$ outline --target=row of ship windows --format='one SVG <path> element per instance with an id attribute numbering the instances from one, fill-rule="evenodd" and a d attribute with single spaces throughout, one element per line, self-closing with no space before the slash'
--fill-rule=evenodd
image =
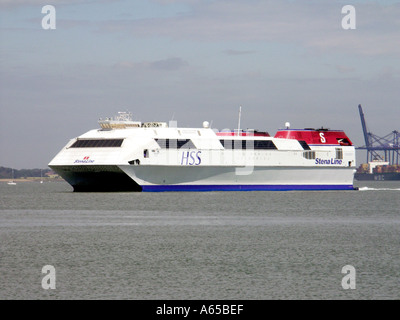
<path id="1" fill-rule="evenodd" d="M 119 147 L 122 145 L 123 139 L 79 139 L 73 143 L 70 147 L 71 148 L 94 148 L 113 147 Z"/>
<path id="2" fill-rule="evenodd" d="M 235 149 L 267 150 L 275 150 L 277 149 L 273 141 L 267 140 L 219 140 L 225 149 Z M 71 145 L 71 148 L 90 148 L 119 147 L 122 145 L 123 139 L 79 139 Z M 183 148 L 188 149 L 195 149 L 196 147 L 190 139 L 154 139 L 162 149 L 179 149 Z M 309 147 L 304 141 L 303 149 L 308 150 L 303 153 L 303 157 L 306 159 L 316 159 L 316 151 L 310 151 Z M 343 148 L 336 148 L 336 159 L 343 159 Z"/>
<path id="3" fill-rule="evenodd" d="M 196 147 L 191 140 L 192 139 L 155 139 L 155 140 L 162 149 L 182 149 L 180 148 L 189 149 L 196 149 Z"/>
<path id="4" fill-rule="evenodd" d="M 220 142 L 225 149 L 248 149 L 263 150 L 272 149 L 276 150 L 277 148 L 273 142 L 269 140 L 220 140 Z M 195 149 L 196 147 L 190 139 L 155 139 L 161 148 L 166 149 L 178 149 L 182 148 L 189 149 Z"/>
<path id="5" fill-rule="evenodd" d="M 241 149 L 246 150 L 244 149 L 257 150 L 277 150 L 277 148 L 273 142 L 274 141 L 266 140 L 220 140 L 220 142 L 225 149 Z"/>
<path id="6" fill-rule="evenodd" d="M 275 145 L 272 141 L 268 140 L 220 140 L 221 144 L 226 149 L 253 149 L 258 150 L 277 149 Z M 123 139 L 77 139 L 69 148 L 94 148 L 115 147 L 119 147 L 122 145 Z M 190 139 L 154 139 L 162 149 L 196 149 L 196 147 Z"/>
<path id="7" fill-rule="evenodd" d="M 311 160 L 316 159 L 316 152 L 314 151 L 304 151 L 303 154 L 303 158 Z M 341 148 L 335 148 L 336 155 L 336 159 L 341 160 L 343 159 L 343 149 Z"/>

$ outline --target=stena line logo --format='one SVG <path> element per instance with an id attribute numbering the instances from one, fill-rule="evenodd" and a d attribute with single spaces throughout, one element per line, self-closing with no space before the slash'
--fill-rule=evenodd
<path id="1" fill-rule="evenodd" d="M 85 164 L 90 163 L 94 163 L 94 160 L 91 160 L 89 156 L 85 156 L 82 160 L 80 159 L 75 160 L 74 163 L 80 163 Z"/>
<path id="2" fill-rule="evenodd" d="M 326 139 L 323 132 L 322 132 L 318 135 L 320 135 L 320 139 L 321 143 L 326 143 Z"/>
<path id="3" fill-rule="evenodd" d="M 334 158 L 328 159 L 324 159 L 316 158 L 315 160 L 315 164 L 320 165 L 340 165 L 342 164 L 342 160 L 340 159 L 332 159 Z"/>

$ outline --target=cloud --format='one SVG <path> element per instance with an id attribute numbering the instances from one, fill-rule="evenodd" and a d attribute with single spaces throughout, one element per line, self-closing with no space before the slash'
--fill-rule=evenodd
<path id="1" fill-rule="evenodd" d="M 152 2 L 164 7 L 185 5 L 185 12 L 179 11 L 167 17 L 155 14 L 144 18 L 126 19 L 116 18 L 107 20 L 107 15 L 93 20 L 95 13 L 86 20 L 62 18 L 58 15 L 57 28 L 78 28 L 90 26 L 92 30 L 98 34 L 120 33 L 143 38 L 165 38 L 177 41 L 213 42 L 218 43 L 232 41 L 246 43 L 254 42 L 263 43 L 294 44 L 311 52 L 319 53 L 332 52 L 343 52 L 374 56 L 400 53 L 400 7 L 400 3 L 388 4 L 378 1 L 358 2 L 354 4 L 356 11 L 356 30 L 343 30 L 341 24 L 344 14 L 340 11 L 345 4 L 332 1 L 279 1 L 251 0 L 247 1 L 231 0 L 208 1 L 152 0 Z M 2 0 L 0 4 L 1 8 L 43 5 L 48 2 L 41 0 Z M 53 0 L 52 5 L 65 5 L 90 4 L 94 7 L 101 5 L 93 0 Z M 228 49 L 224 54 L 235 55 L 251 53 Z M 100 2 L 113 3 L 118 4 L 119 0 L 104 0 Z"/>
<path id="2" fill-rule="evenodd" d="M 253 50 L 236 50 L 230 49 L 228 50 L 224 50 L 223 53 L 226 53 L 224 54 L 232 56 L 243 55 L 252 54 L 256 52 Z"/>
<path id="3" fill-rule="evenodd" d="M 336 69 L 339 73 L 343 73 L 343 74 L 347 73 L 351 73 L 355 72 L 356 69 L 353 67 L 346 66 L 342 65 L 338 65 L 337 64 Z"/>
<path id="4" fill-rule="evenodd" d="M 186 65 L 188 64 L 183 60 L 180 58 L 174 57 L 176 58 L 170 58 L 162 60 L 155 61 L 150 64 L 151 68 L 159 70 L 177 70 Z"/>
<path id="5" fill-rule="evenodd" d="M 40 0 L 0 0 L 0 8 L 13 8 L 20 7 L 35 6 L 54 5 L 52 6 L 61 5 L 65 5 L 88 4 L 99 4 L 100 1 L 96 0 Z M 101 0 L 102 3 L 109 2 L 118 2 L 121 0 Z"/>
<path id="6" fill-rule="evenodd" d="M 355 4 L 357 21 L 357 30 L 342 30 L 341 22 L 344 15 L 340 12 L 343 5 L 336 2 L 294 1 L 232 1 L 222 0 L 209 2 L 203 1 L 192 3 L 189 11 L 184 14 L 171 17 L 156 17 L 134 20 L 114 20 L 104 21 L 99 27 L 102 32 L 127 32 L 140 37 L 164 37 L 176 40 L 182 40 L 216 42 L 227 41 L 256 42 L 294 43 L 311 50 L 325 51 L 330 50 L 357 53 L 368 55 L 393 54 L 400 54 L 400 33 L 399 29 L 400 4 L 386 5 L 381 5 L 377 2 L 359 3 Z"/>
<path id="7" fill-rule="evenodd" d="M 81 0 L 53 0 L 49 1 L 41 0 L 1 0 L 0 3 L 0 8 L 14 8 L 18 7 L 35 6 L 42 6 L 50 4 L 54 6 L 56 5 L 63 4 L 70 4 L 86 2 L 92 2 L 95 0 L 85 0 L 87 1 Z"/>
<path id="8" fill-rule="evenodd" d="M 188 65 L 186 61 L 178 57 L 172 57 L 166 59 L 151 61 L 143 61 L 138 63 L 126 61 L 119 62 L 114 65 L 114 67 L 122 69 L 126 69 L 147 70 L 156 70 L 175 71 L 180 69 Z"/>

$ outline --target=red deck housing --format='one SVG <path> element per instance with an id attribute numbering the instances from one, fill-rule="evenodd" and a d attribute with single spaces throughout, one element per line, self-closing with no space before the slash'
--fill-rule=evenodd
<path id="1" fill-rule="evenodd" d="M 274 138 L 294 139 L 304 141 L 310 145 L 329 145 L 348 146 L 352 146 L 353 144 L 346 134 L 341 130 L 315 129 L 284 129 L 277 131 Z"/>

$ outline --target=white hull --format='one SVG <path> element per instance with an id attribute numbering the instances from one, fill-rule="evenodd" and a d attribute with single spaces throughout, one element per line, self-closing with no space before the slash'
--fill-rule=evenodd
<path id="1" fill-rule="evenodd" d="M 353 189 L 353 182 L 354 168 L 318 168 L 284 167 L 260 167 L 248 168 L 222 167 L 218 166 L 210 167 L 185 167 L 175 166 L 169 167 L 161 166 L 143 167 L 139 166 L 135 167 L 122 166 L 121 169 L 142 187 L 144 191 L 161 191 L 208 190 L 280 190 L 322 190 Z"/>
<path id="2" fill-rule="evenodd" d="M 230 190 L 234 191 L 245 190 L 249 191 L 262 190 L 353 190 L 353 183 L 354 169 L 350 167 L 344 168 L 338 168 L 332 167 L 328 168 L 276 167 L 257 167 L 247 170 L 243 168 L 214 166 L 215 167 L 147 166 L 125 166 L 120 166 L 52 167 L 62 176 L 78 191 L 109 191 L 109 189 L 117 191 L 217 191 Z"/>

